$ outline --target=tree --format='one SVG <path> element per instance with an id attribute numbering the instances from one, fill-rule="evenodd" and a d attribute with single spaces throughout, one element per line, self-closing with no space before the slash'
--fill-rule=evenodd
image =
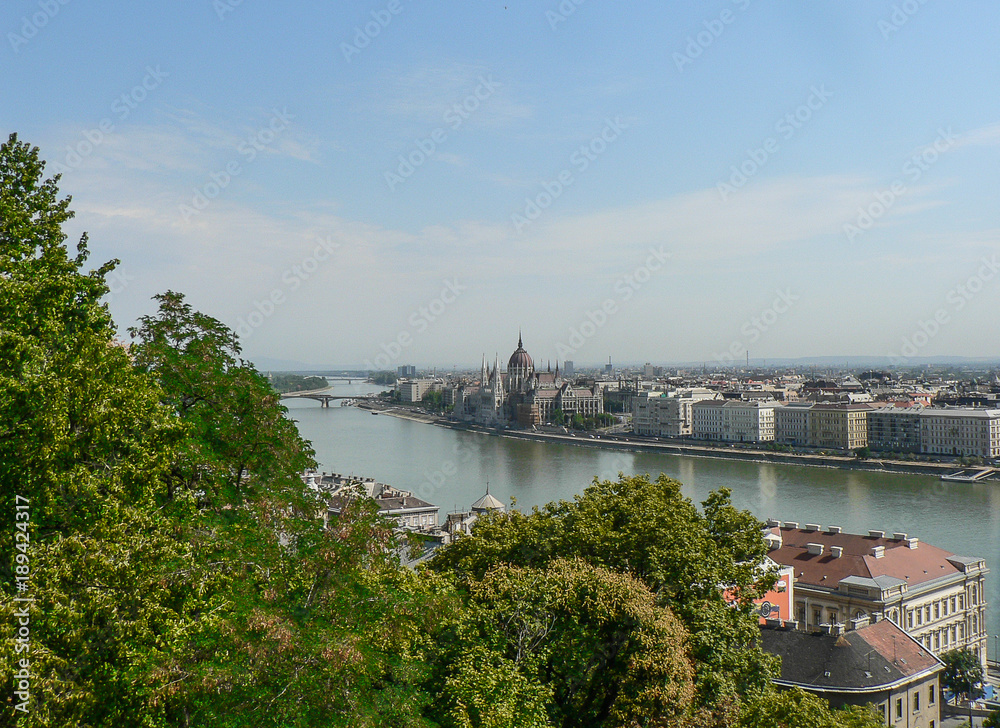
<path id="1" fill-rule="evenodd" d="M 984 720 L 982 724 L 982 728 L 1000 728 L 1000 710 L 994 710 Z"/>
<path id="2" fill-rule="evenodd" d="M 688 655 L 686 630 L 668 608 L 657 606 L 655 597 L 644 584 L 632 577 L 590 565 L 579 559 L 556 559 L 544 569 L 498 566 L 470 585 L 470 598 L 460 629 L 460 635 L 442 655 L 445 686 L 442 692 L 445 724 L 464 725 L 654 726 L 695 725 L 709 716 L 691 705 L 694 695 L 693 670 Z M 516 721 L 508 721 L 512 705 L 522 706 L 525 713 Z"/>
<path id="3" fill-rule="evenodd" d="M 0 496 L 7 513 L 14 513 L 15 498 L 29 504 L 28 593 L 35 600 L 30 609 L 31 711 L 21 717 L 20 725 L 145 725 L 159 716 L 147 703 L 154 686 L 148 677 L 160 647 L 175 638 L 179 622 L 173 608 L 180 596 L 174 585 L 163 582 L 160 564 L 180 558 L 185 548 L 172 530 L 177 512 L 160 498 L 163 481 L 183 430 L 162 403 L 155 382 L 132 366 L 128 352 L 119 342 L 102 297 L 110 291 L 106 281 L 117 260 L 88 271 L 86 235 L 69 254 L 61 227 L 72 217 L 68 199 L 58 199 L 57 178 L 45 180 L 38 150 L 12 137 L 0 147 Z M 6 614 L 14 611 L 13 531 L 0 528 L 0 601 Z M 12 715 L 12 661 L 0 661 L 5 716 Z M 0 629 L 0 653 L 16 655 L 10 619 Z"/>
<path id="4" fill-rule="evenodd" d="M 653 482 L 647 476 L 619 477 L 618 481 L 596 481 L 572 502 L 551 503 L 526 515 L 515 511 L 481 517 L 472 534 L 440 550 L 430 563 L 432 570 L 454 574 L 462 585 L 482 580 L 490 569 L 502 564 L 543 569 L 559 558 L 579 558 L 596 567 L 632 575 L 655 593 L 657 605 L 670 608 L 690 631 L 690 649 L 695 665 L 700 705 L 715 706 L 767 689 L 776 660 L 756 647 L 758 628 L 752 600 L 773 583 L 773 575 L 761 580 L 757 571 L 766 551 L 759 523 L 751 514 L 732 507 L 728 491 L 714 492 L 704 503 L 702 513 L 681 492 L 679 483 L 662 475 Z M 723 585 L 740 594 L 737 603 L 731 607 L 722 596 Z"/>
<path id="5" fill-rule="evenodd" d="M 945 667 L 941 677 L 942 688 L 957 695 L 964 694 L 969 702 L 970 725 L 973 719 L 972 702 L 984 694 L 982 684 L 984 676 L 982 664 L 977 656 L 971 651 L 967 649 L 958 649 L 945 652 L 939 656 Z"/>
<path id="6" fill-rule="evenodd" d="M 395 559 L 396 537 L 371 500 L 352 499 L 326 529 L 322 520 L 325 504 L 301 480 L 302 469 L 314 466 L 311 446 L 300 436 L 267 380 L 242 358 L 237 336 L 220 321 L 192 309 L 179 293 L 156 295 L 160 311 L 133 328 L 135 364 L 159 382 L 163 401 L 187 429 L 187 437 L 170 473 L 172 488 L 165 496 L 193 502 L 196 510 L 179 528 L 191 550 L 181 577 L 189 590 L 183 613 L 190 621 L 185 636 L 163 655 L 155 680 L 171 687 L 171 722 L 241 727 L 252 714 L 257 725 L 374 725 L 378 719 L 400 726 L 422 726 L 419 711 L 428 698 L 419 689 L 422 671 L 417 640 L 430 613 L 424 600 L 433 599 Z"/>
<path id="7" fill-rule="evenodd" d="M 553 424 L 558 426 L 562 426 L 566 424 L 566 417 L 565 412 L 561 409 L 557 408 L 553 410 L 552 419 Z"/>
<path id="8" fill-rule="evenodd" d="M 757 728 L 764 725 L 773 728 L 799 728 L 805 726 L 812 728 L 877 728 L 885 724 L 870 706 L 851 706 L 838 710 L 831 710 L 828 702 L 822 698 L 795 688 L 787 691 L 773 691 L 748 702 L 740 712 L 739 725 L 743 728 Z"/>

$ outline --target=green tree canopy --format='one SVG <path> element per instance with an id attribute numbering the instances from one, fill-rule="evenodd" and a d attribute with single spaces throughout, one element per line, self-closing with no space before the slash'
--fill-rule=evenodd
<path id="1" fill-rule="evenodd" d="M 760 580 L 759 566 L 767 552 L 758 521 L 750 514 L 732 507 L 728 491 L 714 492 L 700 510 L 681 493 L 681 484 L 662 475 L 654 481 L 647 476 L 621 477 L 616 481 L 596 481 L 572 502 L 552 503 L 527 515 L 514 511 L 481 518 L 473 534 L 439 551 L 429 568 L 455 575 L 465 586 L 483 579 L 489 570 L 500 564 L 543 569 L 559 558 L 580 558 L 592 565 L 630 575 L 644 583 L 654 594 L 659 605 L 671 608 L 690 632 L 690 650 L 696 664 L 700 701 L 717 706 L 738 696 L 764 691 L 776 661 L 757 647 L 757 621 L 751 601 L 773 582 L 773 576 Z M 732 587 L 742 598 L 733 608 L 723 598 L 723 587 Z"/>

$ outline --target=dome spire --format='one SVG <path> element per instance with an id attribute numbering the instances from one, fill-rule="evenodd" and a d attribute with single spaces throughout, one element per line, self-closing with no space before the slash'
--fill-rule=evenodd
<path id="1" fill-rule="evenodd" d="M 519 348 L 523 348 L 522 337 L 520 327 L 519 329 L 518 349 Z"/>

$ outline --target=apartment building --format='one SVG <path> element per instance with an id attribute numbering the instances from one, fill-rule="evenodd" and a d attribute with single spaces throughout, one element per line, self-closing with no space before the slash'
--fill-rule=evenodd
<path id="1" fill-rule="evenodd" d="M 771 520 L 764 538 L 769 542 L 769 557 L 778 564 L 794 567 L 795 618 L 802 629 L 817 630 L 832 624 L 849 624 L 850 620 L 881 614 L 903 629 L 927 649 L 936 652 L 961 648 L 969 649 L 985 663 L 987 650 L 986 604 L 984 582 L 988 570 L 982 557 L 956 555 L 903 533 L 886 534 L 875 529 L 864 535 L 842 533 L 835 525 L 824 529 L 818 524 L 781 523 Z"/>
<path id="2" fill-rule="evenodd" d="M 401 402 L 420 402 L 425 393 L 435 388 L 436 381 L 432 379 L 402 379 L 397 381 L 396 388 L 400 395 Z"/>
<path id="3" fill-rule="evenodd" d="M 664 437 L 686 437 L 692 435 L 693 418 L 692 409 L 693 404 L 700 401 L 713 400 L 721 396 L 716 392 L 705 388 L 687 388 L 667 392 L 645 392 L 638 395 L 633 399 L 633 429 L 636 434 Z"/>
<path id="4" fill-rule="evenodd" d="M 921 451 L 921 424 L 922 414 L 925 410 L 922 405 L 904 407 L 894 406 L 871 410 L 868 414 L 868 446 L 874 450 L 890 452 L 908 452 L 915 453 Z"/>
<path id="5" fill-rule="evenodd" d="M 818 403 L 809 410 L 808 421 L 809 432 L 808 443 L 809 447 L 849 450 L 866 446 L 868 442 L 868 426 L 867 419 L 871 408 L 865 404 L 830 404 Z"/>
<path id="6" fill-rule="evenodd" d="M 921 453 L 938 454 L 957 456 L 977 456 L 990 459 L 1000 457 L 1000 409 L 948 408 L 928 408 L 923 411 L 920 420 Z"/>
<path id="7" fill-rule="evenodd" d="M 775 407 L 774 413 L 775 421 L 775 442 L 795 446 L 807 446 L 809 441 L 809 415 L 814 403 L 810 402 L 795 402 Z"/>
<path id="8" fill-rule="evenodd" d="M 764 442 L 773 441 L 775 435 L 774 422 L 776 402 L 772 401 L 705 400 L 692 403 L 692 437 L 699 439 L 732 442 Z"/>

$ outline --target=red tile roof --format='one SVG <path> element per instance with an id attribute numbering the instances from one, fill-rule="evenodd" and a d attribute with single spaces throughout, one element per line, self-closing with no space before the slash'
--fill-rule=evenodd
<path id="1" fill-rule="evenodd" d="M 897 578 L 912 586 L 945 576 L 959 573 L 959 569 L 948 561 L 953 554 L 941 548 L 921 542 L 911 549 L 905 540 L 888 537 L 876 538 L 864 535 L 842 533 L 833 534 L 823 530 L 815 531 L 774 527 L 771 532 L 782 537 L 782 546 L 769 552 L 768 556 L 778 563 L 795 567 L 795 582 L 835 589 L 840 580 L 850 576 L 870 578 L 885 576 Z M 824 546 L 823 555 L 813 555 L 808 552 L 807 543 L 818 543 Z M 875 546 L 884 546 L 884 555 L 878 559 L 871 553 Z M 831 546 L 840 546 L 843 550 L 842 555 L 836 559 L 831 553 Z"/>

